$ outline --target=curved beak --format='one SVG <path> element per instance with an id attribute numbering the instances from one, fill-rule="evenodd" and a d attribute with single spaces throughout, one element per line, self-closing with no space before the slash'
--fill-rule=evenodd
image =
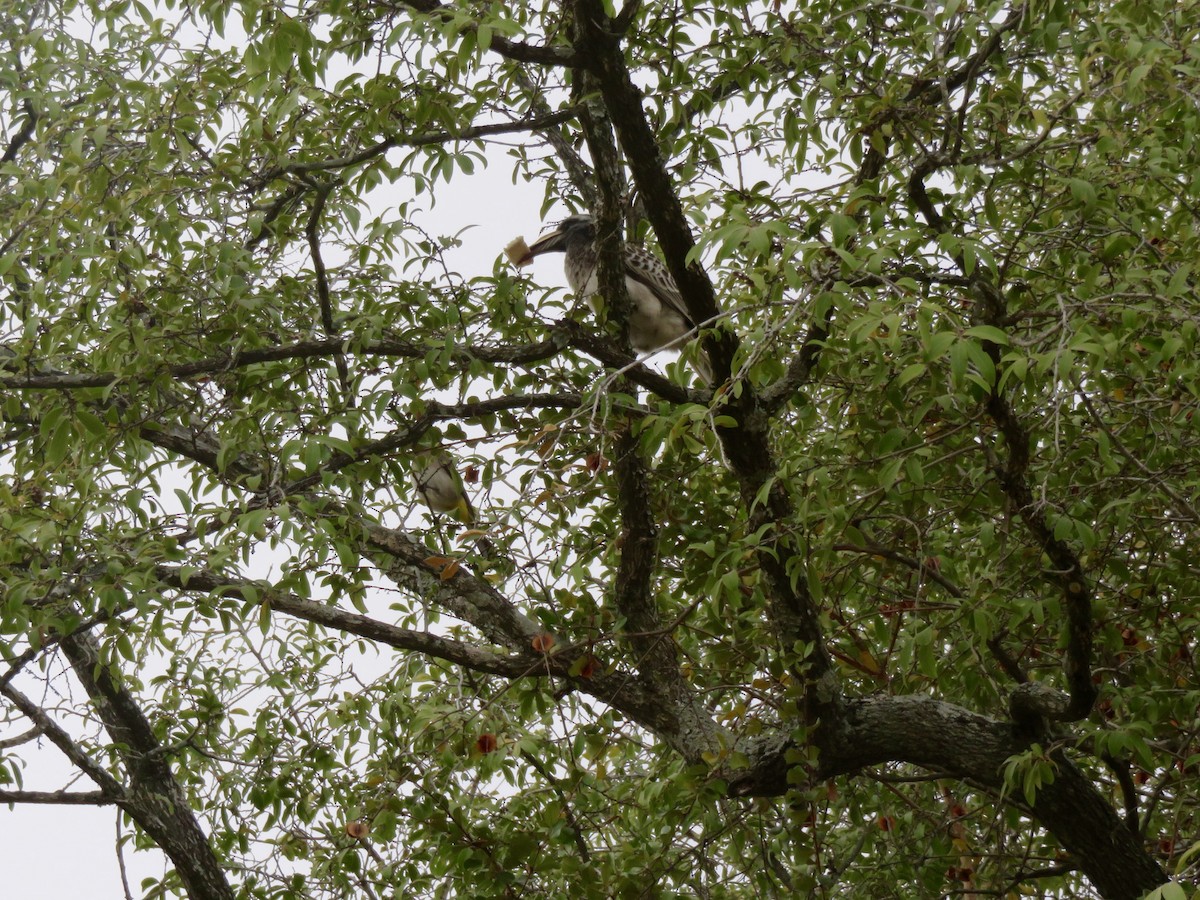
<path id="1" fill-rule="evenodd" d="M 536 256 L 549 252 L 565 252 L 566 247 L 563 241 L 564 234 L 560 225 L 553 230 L 539 237 L 528 249 L 520 264 L 524 265 L 529 262 Z"/>

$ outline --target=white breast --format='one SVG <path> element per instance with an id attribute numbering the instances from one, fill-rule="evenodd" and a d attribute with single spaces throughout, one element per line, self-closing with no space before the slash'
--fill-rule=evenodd
<path id="1" fill-rule="evenodd" d="M 632 347 L 639 352 L 646 352 L 670 346 L 678 342 L 690 332 L 689 324 L 678 312 L 663 304 L 647 286 L 626 276 L 626 286 L 633 304 L 629 325 L 629 336 Z M 592 307 L 599 313 L 597 298 L 598 279 L 594 268 L 585 284 L 579 285 L 579 278 L 572 279 L 570 270 L 567 274 L 573 290 L 590 300 Z"/>

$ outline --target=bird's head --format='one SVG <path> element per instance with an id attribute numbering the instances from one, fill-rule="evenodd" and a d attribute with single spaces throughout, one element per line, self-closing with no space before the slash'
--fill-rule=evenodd
<path id="1" fill-rule="evenodd" d="M 595 230 L 593 216 L 586 214 L 578 214 L 565 218 L 550 231 L 542 235 L 528 248 L 528 252 L 519 264 L 524 265 L 540 254 L 551 252 L 565 252 L 578 243 L 589 246 L 594 242 Z"/>

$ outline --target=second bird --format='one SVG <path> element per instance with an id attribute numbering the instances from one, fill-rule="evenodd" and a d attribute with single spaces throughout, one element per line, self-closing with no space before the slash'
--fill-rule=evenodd
<path id="1" fill-rule="evenodd" d="M 473 526 L 475 522 L 474 510 L 466 494 L 461 477 L 458 472 L 453 458 L 447 451 L 425 451 L 417 455 L 414 470 L 414 482 L 423 499 L 433 512 L 450 514 L 466 525 Z"/>

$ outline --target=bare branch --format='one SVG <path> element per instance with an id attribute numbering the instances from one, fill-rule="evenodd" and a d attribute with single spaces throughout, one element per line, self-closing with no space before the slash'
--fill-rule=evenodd
<path id="1" fill-rule="evenodd" d="M 316 280 L 321 322 L 326 335 L 332 337 L 336 332 L 328 275 L 322 254 L 319 228 L 321 216 L 330 193 L 334 186 L 332 182 L 316 186 L 315 199 L 306 228 L 306 233 Z M 344 353 L 339 351 L 333 355 L 343 394 L 343 400 L 348 406 L 353 406 L 349 374 Z"/>
<path id="2" fill-rule="evenodd" d="M 9 790 L 0 789 L 0 803 L 25 804 L 105 806 L 116 804 L 116 798 L 101 791 L 83 792 L 73 792 L 62 790 L 53 792 Z"/>
<path id="3" fill-rule="evenodd" d="M 594 172 L 563 133 L 556 122 L 536 129 L 551 145 L 567 173 L 572 185 L 579 194 L 588 210 L 594 208 L 597 196 Z M 551 108 L 524 68 L 520 66 L 513 66 L 514 79 L 528 92 L 531 105 L 543 120 L 552 115 Z M 580 107 L 572 107 L 578 111 Z"/>
<path id="4" fill-rule="evenodd" d="M 36 727 L 11 738 L 0 740 L 0 751 L 9 749 L 34 740 L 41 735 L 40 729 Z M 9 680 L 6 676 L 5 681 Z"/>
<path id="5" fill-rule="evenodd" d="M 1081 560 L 1065 541 L 1056 537 L 1045 516 L 1044 504 L 1036 500 L 1029 483 L 1031 437 L 1000 388 L 1003 372 L 1000 347 L 984 339 L 982 346 L 995 365 L 995 383 L 985 402 L 987 412 L 1002 434 L 1007 457 L 1004 465 L 994 470 L 997 480 L 1037 546 L 1049 557 L 1051 567 L 1046 576 L 1061 589 L 1067 617 L 1067 645 L 1063 664 L 1072 702 L 1060 718 L 1066 721 L 1076 721 L 1087 716 L 1095 704 L 1097 689 L 1092 679 L 1091 664 L 1093 637 L 1092 601 L 1093 589 L 1084 573 Z M 1006 320 L 1005 300 L 991 273 L 982 265 L 970 268 L 960 254 L 955 259 L 964 276 L 971 280 L 973 296 L 978 300 L 979 321 L 1002 330 Z M 908 182 L 909 197 L 933 232 L 942 233 L 949 228 L 925 190 L 924 178 L 938 165 L 934 157 L 926 157 L 914 170 Z"/>
<path id="6" fill-rule="evenodd" d="M 1076 393 L 1092 420 L 1109 438 L 1117 452 L 1151 480 L 1154 485 L 1163 491 L 1182 511 L 1187 513 L 1192 522 L 1200 522 L 1200 514 L 1190 500 L 1180 495 L 1165 477 L 1150 470 L 1136 454 L 1130 452 L 1109 424 L 1100 416 L 1080 383 L 1076 381 Z"/>
<path id="7" fill-rule="evenodd" d="M 113 797 L 115 802 L 120 802 L 125 796 L 124 788 L 105 768 L 97 763 L 37 704 L 9 683 L 0 683 L 0 694 L 10 701 L 21 713 L 34 722 L 39 732 L 47 737 L 67 758 L 77 768 L 93 781 L 105 795 Z"/>
<path id="8" fill-rule="evenodd" d="M 20 150 L 32 137 L 35 131 L 39 117 L 29 98 L 23 98 L 22 105 L 26 118 L 21 128 L 13 137 L 0 159 L 0 164 L 8 163 L 15 159 Z"/>
<path id="9" fill-rule="evenodd" d="M 470 141 L 493 136 L 550 129 L 578 116 L 579 110 L 575 107 L 568 107 L 554 112 L 545 112 L 536 118 L 507 122 L 483 124 L 455 131 L 437 131 L 414 135 L 393 135 L 349 156 L 309 162 L 298 162 L 266 172 L 257 179 L 262 184 L 286 175 L 304 175 L 319 172 L 338 170 L 353 167 L 383 154 L 397 147 L 418 147 L 456 142 Z"/>
<path id="10" fill-rule="evenodd" d="M 582 831 L 572 809 L 569 798 L 563 790 L 558 779 L 532 754 L 525 750 L 521 750 L 521 755 L 542 777 L 549 784 L 559 798 L 568 827 L 571 829 L 578 852 L 582 861 L 586 864 L 591 862 L 591 855 L 584 839 Z"/>
<path id="11" fill-rule="evenodd" d="M 947 593 L 956 598 L 964 597 L 962 590 L 955 583 L 943 576 L 937 568 L 922 561 L 879 544 L 869 542 L 863 546 L 851 544 L 840 544 L 834 545 L 833 549 L 842 552 L 855 552 L 878 556 L 895 561 L 919 573 L 923 577 L 935 582 L 941 586 Z"/>

